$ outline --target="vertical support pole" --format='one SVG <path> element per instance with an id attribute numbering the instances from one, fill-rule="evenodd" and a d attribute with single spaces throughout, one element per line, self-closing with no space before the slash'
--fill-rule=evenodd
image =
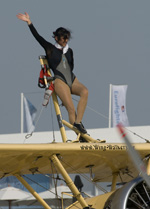
<path id="1" fill-rule="evenodd" d="M 116 185 L 117 181 L 118 173 L 113 173 L 113 177 L 112 182 L 111 191 L 114 191 L 116 189 Z"/>
<path id="2" fill-rule="evenodd" d="M 40 203 L 45 209 L 51 209 L 51 208 L 38 194 L 24 179 L 25 178 L 23 178 L 19 175 L 17 174 L 15 175 L 16 177 L 28 190 Z"/>
<path id="3" fill-rule="evenodd" d="M 150 158 L 148 159 L 147 168 L 147 175 L 150 175 Z"/>
<path id="4" fill-rule="evenodd" d="M 52 160 L 54 164 L 57 168 L 65 180 L 68 186 L 74 195 L 75 197 L 81 205 L 84 209 L 85 208 L 87 207 L 88 209 L 88 205 L 80 193 L 70 177 L 64 168 L 56 155 L 52 155 L 51 160 Z"/>
<path id="5" fill-rule="evenodd" d="M 52 96 L 55 110 L 56 114 L 59 127 L 63 142 L 66 142 L 67 137 L 65 129 L 62 122 L 62 118 L 60 110 L 58 103 L 58 100 L 55 92 L 53 92 Z"/>
<path id="6" fill-rule="evenodd" d="M 112 84 L 110 84 L 109 97 L 109 119 L 108 124 L 109 122 L 108 127 L 111 128 L 111 118 L 112 112 L 111 114 L 111 109 L 112 103 L 111 105 L 112 101 L 112 98 L 111 100 L 112 94 Z"/>
<path id="7" fill-rule="evenodd" d="M 59 127 L 61 135 L 63 142 L 66 142 L 67 141 L 67 137 L 65 129 L 62 122 L 62 118 L 60 109 L 58 104 L 58 100 L 55 92 L 55 90 L 52 95 L 54 106 L 56 114 Z M 41 56 L 39 57 L 41 66 L 44 66 L 45 63 L 48 67 L 48 63 L 47 60 L 45 56 Z M 49 70 L 49 74 L 51 75 L 50 68 Z"/>
<path id="8" fill-rule="evenodd" d="M 21 133 L 23 133 L 24 129 L 24 112 L 23 103 L 24 95 L 25 94 L 21 93 Z"/>
<path id="9" fill-rule="evenodd" d="M 12 200 L 8 200 L 8 205 L 9 207 L 7 208 L 11 209 L 11 204 Z"/>

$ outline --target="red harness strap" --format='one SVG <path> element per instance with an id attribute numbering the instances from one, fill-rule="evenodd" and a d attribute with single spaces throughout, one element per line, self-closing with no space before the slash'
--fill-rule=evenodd
<path id="1" fill-rule="evenodd" d="M 43 67 L 42 65 L 42 69 L 41 69 L 38 81 L 38 86 L 41 88 L 46 88 L 44 96 L 43 106 L 47 106 L 49 102 L 49 99 L 52 94 L 54 90 L 54 80 L 53 82 L 54 78 L 48 73 L 48 69 L 46 64 L 45 63 Z M 46 78 L 46 82 L 48 81 L 48 86 L 45 82 L 45 78 Z"/>
<path id="2" fill-rule="evenodd" d="M 42 66 L 42 69 L 41 69 L 38 81 L 38 86 L 41 88 L 45 88 L 46 86 L 44 81 L 44 77 L 48 78 L 52 77 L 48 74 L 47 67 L 45 64 L 43 68 Z"/>

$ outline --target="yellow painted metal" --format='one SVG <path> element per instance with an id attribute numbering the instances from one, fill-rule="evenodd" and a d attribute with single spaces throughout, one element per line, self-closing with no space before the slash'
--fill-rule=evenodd
<path id="1" fill-rule="evenodd" d="M 74 126 L 67 122 L 68 121 L 62 120 L 62 123 L 66 126 L 74 131 L 78 134 L 80 133 L 82 137 L 86 139 L 88 141 L 86 142 L 95 143 L 103 143 L 107 141 L 105 140 L 96 140 L 94 139 L 90 136 L 86 134 L 84 134 L 80 132 L 75 128 L 74 127 Z"/>
<path id="2" fill-rule="evenodd" d="M 39 195 L 28 183 L 24 180 L 24 178 L 17 174 L 14 175 L 17 177 L 17 178 L 28 190 L 37 200 L 45 209 L 51 209 L 51 208 Z"/>
<path id="3" fill-rule="evenodd" d="M 111 191 L 114 191 L 116 188 L 116 186 L 118 174 L 117 172 L 115 173 L 113 173 L 113 177 L 112 182 Z"/>
<path id="4" fill-rule="evenodd" d="M 48 63 L 46 57 L 47 56 L 40 56 L 39 58 L 41 66 L 47 65 L 48 67 Z M 49 72 L 50 76 L 52 76 L 50 70 L 49 68 Z"/>
<path id="5" fill-rule="evenodd" d="M 65 192 L 62 192 L 61 195 L 61 197 L 62 209 L 64 209 L 63 201 L 64 199 L 63 195 L 67 195 L 68 196 L 73 197 L 73 195 Z"/>
<path id="6" fill-rule="evenodd" d="M 83 208 L 86 207 L 88 207 L 88 205 L 84 199 L 81 194 L 78 190 L 77 188 L 68 174 L 64 168 L 56 155 L 52 155 L 51 160 L 52 160 L 54 164 L 57 168 L 63 177 L 66 182 L 66 183 L 74 195 L 74 196 L 79 202 Z"/>
<path id="7" fill-rule="evenodd" d="M 66 142 L 67 141 L 67 137 L 65 129 L 62 122 L 62 118 L 59 106 L 58 104 L 58 100 L 56 95 L 54 91 L 52 95 L 55 111 L 57 116 L 57 120 L 58 119 L 60 124 L 59 125 L 60 131 L 62 138 L 63 142 Z"/>
<path id="8" fill-rule="evenodd" d="M 50 144 L 0 144 L 0 177 L 9 176 L 18 173 L 21 175 L 26 174 L 30 174 L 32 173 L 31 169 L 37 168 L 40 172 L 45 173 L 52 173 L 51 167 L 49 165 L 49 159 L 52 155 L 58 153 L 63 157 L 63 160 L 68 163 L 63 165 L 68 173 L 77 173 L 78 170 L 81 173 L 85 173 L 89 172 L 88 166 L 93 164 L 92 170 L 94 177 L 94 181 L 108 182 L 112 181 L 112 174 L 121 170 L 126 169 L 133 174 L 131 175 L 135 177 L 139 174 L 138 173 L 133 163 L 128 154 L 126 144 L 119 144 L 115 143 L 111 144 L 107 143 L 52 143 Z M 137 144 L 132 144 L 139 153 L 143 160 L 150 152 L 150 144 L 146 143 L 141 143 Z M 127 182 L 133 179 L 125 171 L 122 175 L 123 180 Z M 73 166 L 74 170 L 73 171 L 69 165 Z"/>
<path id="9" fill-rule="evenodd" d="M 52 95 L 54 106 L 57 118 L 59 125 L 60 131 L 62 138 L 63 142 L 66 142 L 67 141 L 67 137 L 65 129 L 62 123 L 62 119 L 61 112 L 59 106 L 57 97 L 55 91 L 54 91 Z M 47 57 L 41 56 L 40 57 L 40 62 L 41 66 L 46 65 L 48 66 L 48 62 L 46 58 Z M 49 75 L 52 76 L 50 70 L 50 68 L 48 68 Z M 44 79 L 46 85 L 47 85 L 47 81 L 48 80 Z"/>
<path id="10" fill-rule="evenodd" d="M 113 192 L 109 192 L 105 194 L 97 196 L 91 198 L 87 198 L 86 200 L 87 204 L 91 206 L 91 208 L 98 209 L 104 209 L 105 204 L 108 199 L 114 192 L 113 190 Z M 75 209 L 79 208 L 77 209 L 82 209 L 78 201 L 74 203 L 65 209 Z"/>
<path id="11" fill-rule="evenodd" d="M 147 175 L 150 175 L 150 158 L 148 159 L 147 168 Z"/>

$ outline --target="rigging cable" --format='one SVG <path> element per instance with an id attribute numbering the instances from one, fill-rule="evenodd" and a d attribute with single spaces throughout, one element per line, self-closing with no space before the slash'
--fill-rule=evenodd
<path id="1" fill-rule="evenodd" d="M 47 191 L 55 195 L 56 195 L 56 193 L 48 189 L 42 185 L 30 178 L 25 175 L 22 175 L 23 177 L 29 180 L 42 188 L 46 191 Z M 81 208 L 75 205 L 73 206 L 75 207 L 79 209 Z M 56 196 L 58 196 L 57 199 L 59 196 L 60 200 L 62 197 L 58 195 Z M 70 204 L 69 200 L 66 200 L 66 202 L 68 202 Z M 47 177 L 49 176 L 42 174 L 43 175 Z M 39 171 L 38 170 L 38 172 L 39 172 Z M 59 200 L 59 199 L 58 198 L 58 200 Z"/>
<path id="2" fill-rule="evenodd" d="M 42 106 L 38 117 L 37 118 L 36 122 L 35 120 L 34 130 L 30 133 L 29 133 L 26 135 L 23 143 L 25 143 L 25 140 L 29 138 L 33 135 L 34 131 L 39 120 L 43 111 L 44 107 Z M 31 126 L 32 126 L 31 124 L 30 128 L 31 130 Z"/>
<path id="3" fill-rule="evenodd" d="M 57 171 L 52 161 L 50 161 L 51 163 L 51 167 L 53 180 L 55 189 L 55 193 L 58 198 L 57 187 L 57 179 L 54 178 L 53 166 L 54 167 L 56 171 L 57 173 Z M 56 181 L 55 182 L 55 180 L 56 180 Z"/>
<path id="4" fill-rule="evenodd" d="M 95 110 L 89 106 L 87 104 L 87 108 L 99 115 L 104 118 L 108 121 L 110 120 L 108 116 L 105 116 L 105 115 L 101 113 L 96 110 Z M 148 143 L 150 143 L 150 141 L 147 139 L 132 131 L 125 127 L 125 129 L 129 132 L 142 139 L 143 140 L 144 140 Z M 39 116 L 37 121 L 36 121 L 34 130 L 35 130 L 37 124 L 40 118 L 41 114 L 43 110 L 43 105 Z M 25 138 L 24 142 L 23 142 L 24 144 L 25 140 L 32 136 L 32 135 L 34 131 L 33 130 L 32 132 L 26 135 Z M 53 137 L 53 142 L 55 142 L 54 127 L 53 121 L 52 121 Z M 41 92 L 33 92 L 29 93 L 25 93 L 28 94 L 32 94 L 39 93 Z M 72 98 L 74 101 L 78 102 L 80 101 L 74 98 Z M 52 106 L 51 108 L 51 112 L 52 120 L 53 120 L 52 110 Z M 63 104 L 62 104 L 58 106 L 63 106 Z"/>
<path id="5" fill-rule="evenodd" d="M 91 179 L 86 175 L 81 173 L 80 170 L 75 169 L 74 167 L 62 159 L 61 160 L 61 161 L 71 168 L 71 169 L 79 174 L 88 181 L 94 185 L 98 188 L 105 193 L 109 192 L 102 187 L 101 186 L 96 184 L 95 182 L 91 181 Z"/>
<path id="6" fill-rule="evenodd" d="M 58 201 L 59 199 L 59 197 L 57 191 L 57 180 L 56 178 L 56 182 L 54 177 L 53 166 L 56 171 L 57 173 L 57 171 L 52 161 L 50 161 L 51 163 L 52 174 L 54 183 L 55 190 L 55 194 L 57 198 Z"/>
<path id="7" fill-rule="evenodd" d="M 34 127 L 33 131 L 32 131 L 26 135 L 24 140 L 23 143 L 25 143 L 26 139 L 30 138 L 33 134 L 39 121 L 43 111 L 43 109 L 46 107 L 42 105 L 40 112 L 38 116 L 36 116 Z M 50 98 L 51 113 L 52 124 L 53 138 L 53 142 L 55 142 L 55 138 L 54 123 L 53 115 L 52 104 L 52 99 Z M 30 94 L 35 93 L 39 93 L 37 92 L 33 92 Z M 38 108 L 38 111 L 39 109 L 41 105 L 41 103 Z M 32 125 L 31 123 L 30 130 L 32 126 Z"/>
<path id="8" fill-rule="evenodd" d="M 52 125 L 53 135 L 53 142 L 55 142 L 55 137 L 54 124 L 53 114 L 52 107 L 52 97 L 50 97 L 50 101 L 51 111 Z"/>
<path id="9" fill-rule="evenodd" d="M 147 139 L 143 137 L 132 131 L 125 127 L 123 128 L 135 135 L 144 140 L 148 143 L 150 143 L 150 141 Z"/>
<path id="10" fill-rule="evenodd" d="M 89 106 L 87 104 L 87 108 L 99 115 L 104 118 L 108 120 L 109 121 L 110 120 L 108 116 L 106 116 L 103 114 L 95 110 Z M 129 132 L 144 140 L 148 143 L 150 143 L 150 141 L 147 139 L 132 131 L 125 127 L 123 128 L 125 129 Z M 77 99 L 72 98 L 74 101 L 79 102 Z M 112 121 L 112 120 L 111 119 L 111 121 Z"/>

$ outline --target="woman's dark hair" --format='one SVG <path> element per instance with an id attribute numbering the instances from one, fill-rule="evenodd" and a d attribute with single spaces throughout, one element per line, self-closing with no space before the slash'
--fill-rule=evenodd
<path id="1" fill-rule="evenodd" d="M 53 37 L 52 35 L 53 38 L 57 37 L 59 41 L 62 36 L 64 39 L 70 39 L 71 37 L 71 32 L 68 30 L 62 27 L 59 28 L 55 30 L 57 31 L 53 32 Z"/>

